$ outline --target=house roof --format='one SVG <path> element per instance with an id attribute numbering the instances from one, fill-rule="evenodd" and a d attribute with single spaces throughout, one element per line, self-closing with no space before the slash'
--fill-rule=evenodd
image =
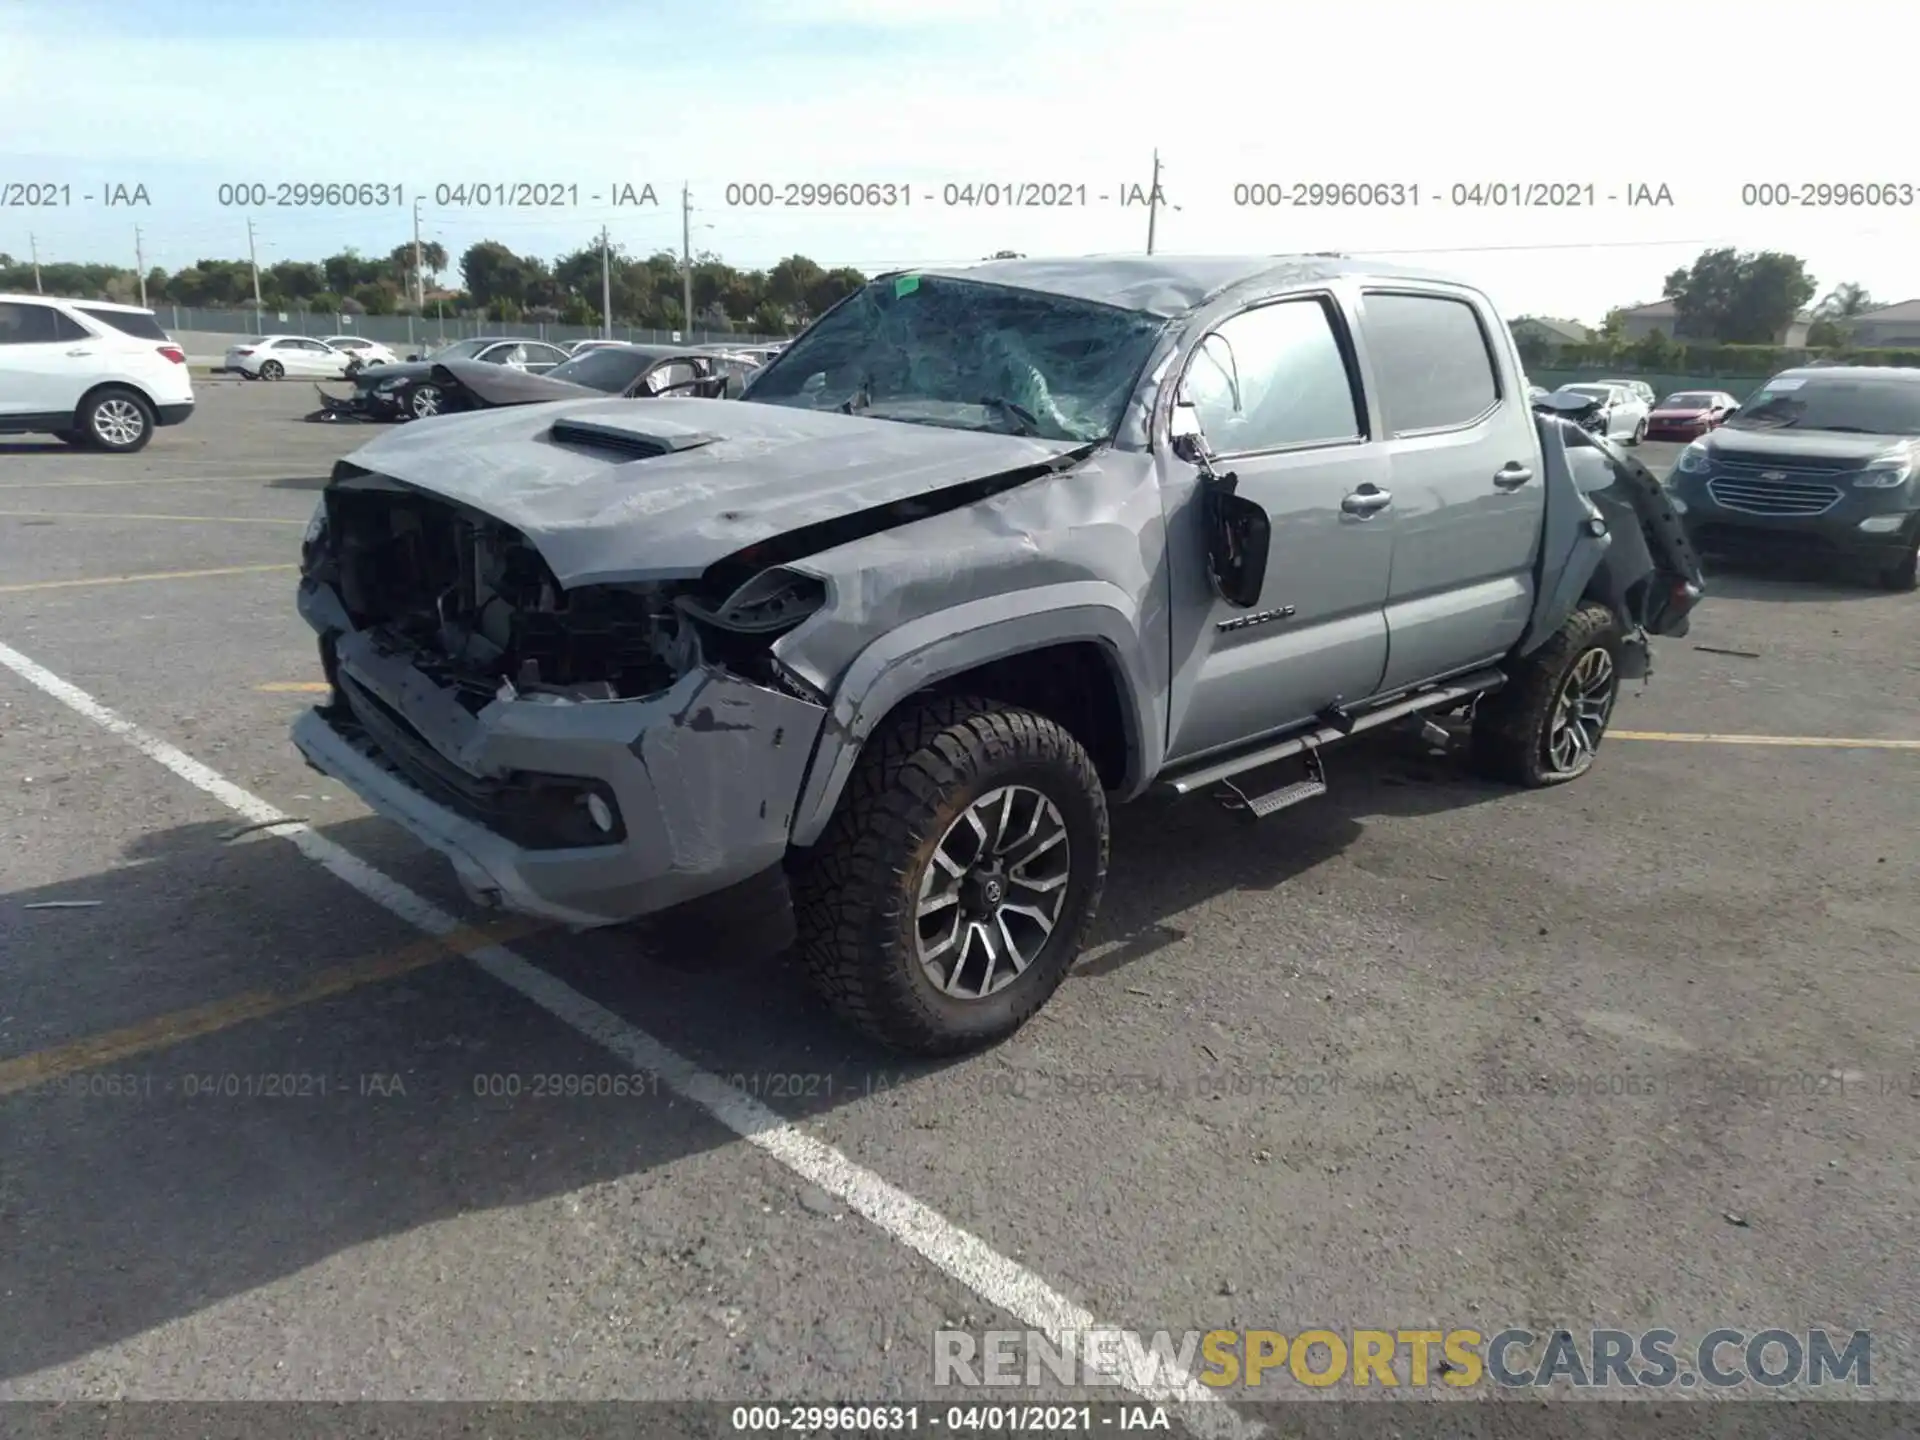
<path id="1" fill-rule="evenodd" d="M 1854 318 L 1854 323 L 1881 323 L 1920 321 L 1920 299 L 1912 299 L 1880 307 L 1864 312 Z"/>
<path id="2" fill-rule="evenodd" d="M 1591 338 L 1591 330 L 1577 321 L 1529 315 L 1518 317 L 1509 326 L 1516 326 L 1523 323 L 1533 325 L 1561 336 L 1569 341 L 1584 342 Z"/>
<path id="3" fill-rule="evenodd" d="M 1672 300 L 1663 300 L 1622 308 L 1622 315 L 1647 318 L 1672 318 L 1676 316 L 1676 307 Z M 1815 318 L 1810 310 L 1802 309 L 1795 316 L 1796 322 L 1809 323 Z M 1920 300 L 1906 303 L 1920 306 Z M 1915 310 L 1915 316 L 1920 316 L 1920 310 Z M 1876 315 L 1880 312 L 1868 312 L 1869 315 Z M 1868 318 L 1864 314 L 1860 319 Z"/>

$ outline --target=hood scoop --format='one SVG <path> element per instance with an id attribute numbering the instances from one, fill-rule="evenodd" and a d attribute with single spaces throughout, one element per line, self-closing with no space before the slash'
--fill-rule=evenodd
<path id="1" fill-rule="evenodd" d="M 656 458 L 697 449 L 717 442 L 722 437 L 706 432 L 682 431 L 664 434 L 642 432 L 629 426 L 605 423 L 583 418 L 563 418 L 554 422 L 548 433 L 554 443 L 617 454 L 629 458 Z"/>

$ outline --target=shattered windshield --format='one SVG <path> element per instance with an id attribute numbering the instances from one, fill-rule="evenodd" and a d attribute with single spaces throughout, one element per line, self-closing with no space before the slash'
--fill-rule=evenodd
<path id="1" fill-rule="evenodd" d="M 1920 436 L 1920 385 L 1911 382 L 1788 376 L 1773 380 L 1726 424 L 1729 428 L 1763 430 L 1786 428 L 1880 435 Z"/>
<path id="2" fill-rule="evenodd" d="M 901 276 L 878 279 L 814 325 L 758 373 L 741 398 L 745 401 L 832 410 L 893 420 L 1085 442 L 1111 438 L 1164 323 L 1159 317 L 1036 291 L 941 277 Z"/>

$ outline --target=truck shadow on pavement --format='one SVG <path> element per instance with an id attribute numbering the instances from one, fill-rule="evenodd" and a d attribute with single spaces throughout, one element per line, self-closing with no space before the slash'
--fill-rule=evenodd
<path id="1" fill-rule="evenodd" d="M 409 1233 L 454 1217 L 539 1203 L 597 1184 L 640 1177 L 739 1141 L 732 1132 L 464 960 L 425 958 L 420 938 L 268 834 L 235 835 L 237 821 L 200 823 L 145 834 L 127 846 L 122 867 L 0 897 L 0 951 L 10 958 L 0 1051 L 0 1398 L 27 1395 L 9 1383 L 226 1302 L 220 1333 L 258 1335 L 263 1365 L 283 1352 L 271 1314 L 301 1302 L 254 1293 L 370 1242 L 396 1240 L 371 1274 L 355 1259 L 326 1279 L 391 1306 L 411 1264 L 433 1268 Z M 894 1091 L 1010 1063 L 992 1052 L 955 1062 L 908 1064 L 850 1037 L 811 1000 L 791 957 L 706 968 L 650 960 L 631 931 L 533 933 L 512 948 L 596 1002 L 796 1121 L 860 1101 L 880 1072 Z M 1285 888 L 1350 844 L 1371 815 L 1433 813 L 1514 793 L 1461 778 L 1457 766 L 1392 739 L 1339 752 L 1330 796 L 1253 825 L 1202 800 L 1118 807 L 1106 906 L 1082 974 L 1145 966 L 1179 931 L 1170 917 L 1227 891 Z M 392 827 L 369 817 L 323 828 L 329 838 L 445 904 L 439 858 L 396 851 Z M 700 1199 L 631 1209 L 633 1254 L 673 1264 L 704 1225 Z M 385 955 L 393 973 L 276 1008 L 259 996 L 295 996 L 341 966 Z M 823 1079 L 776 1092 L 770 1076 Z M 591 1079 L 583 1094 L 542 1077 Z M 1073 1003 L 1073 976 L 1054 1005 Z"/>

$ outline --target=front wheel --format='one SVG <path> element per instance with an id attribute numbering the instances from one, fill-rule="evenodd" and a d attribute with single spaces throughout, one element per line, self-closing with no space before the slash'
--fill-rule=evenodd
<path id="1" fill-rule="evenodd" d="M 424 384 L 414 388 L 407 400 L 407 411 L 412 419 L 424 419 L 437 415 L 441 408 L 441 393 L 437 386 Z"/>
<path id="2" fill-rule="evenodd" d="M 1638 423 L 1628 443 L 1632 446 L 1638 446 L 1644 441 L 1647 431 L 1647 424 L 1644 420 Z"/>
<path id="3" fill-rule="evenodd" d="M 1086 750 L 1058 723 L 1026 710 L 983 699 L 938 699 L 912 702 L 869 739 L 832 821 L 816 847 L 797 860 L 794 890 L 802 960 L 815 987 L 845 1023 L 895 1051 L 932 1056 L 979 1048 L 1011 1035 L 1045 1004 L 1069 971 L 1099 904 L 1107 866 L 1110 834 L 1104 789 Z"/>
<path id="4" fill-rule="evenodd" d="M 1919 535 L 1900 560 L 1880 571 L 1878 577 L 1883 588 L 1899 592 L 1910 592 L 1920 589 L 1920 537 Z"/>
<path id="5" fill-rule="evenodd" d="M 1521 664 L 1505 686 L 1483 699 L 1475 710 L 1469 750 L 1474 768 L 1492 778 L 1532 788 L 1573 781 L 1591 768 L 1617 700 L 1623 636 L 1617 618 L 1607 606 L 1589 601 L 1576 609 L 1559 631 Z"/>

